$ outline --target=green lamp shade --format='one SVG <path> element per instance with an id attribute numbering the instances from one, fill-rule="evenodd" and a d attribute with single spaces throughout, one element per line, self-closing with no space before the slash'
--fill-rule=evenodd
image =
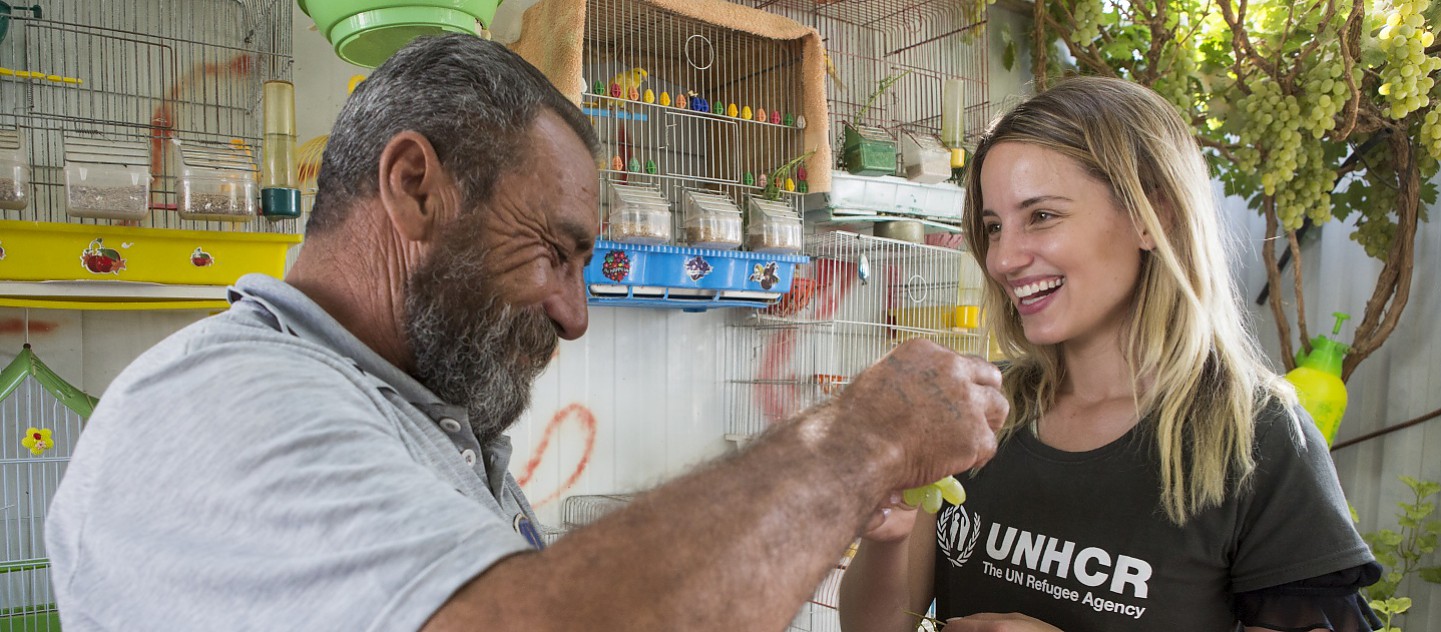
<path id="1" fill-rule="evenodd" d="M 376 67 L 417 37 L 458 33 L 475 34 L 477 20 L 486 26 L 490 23 L 501 0 L 298 0 L 299 8 L 314 20 L 318 28 L 332 44 L 337 55 L 349 63 L 368 68 Z"/>

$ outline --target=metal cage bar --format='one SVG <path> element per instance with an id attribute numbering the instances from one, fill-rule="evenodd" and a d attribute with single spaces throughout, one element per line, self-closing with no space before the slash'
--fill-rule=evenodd
<path id="1" fill-rule="evenodd" d="M 296 234 L 302 229 L 298 220 L 237 222 L 184 220 L 177 213 L 177 162 L 171 139 L 233 144 L 258 161 L 262 140 L 261 86 L 265 81 L 291 78 L 292 3 L 284 0 L 191 0 L 180 5 L 162 0 L 59 0 L 44 5 L 43 18 L 21 13 L 12 16 L 9 33 L 0 43 L 0 67 L 30 75 L 0 74 L 0 127 L 18 127 L 24 137 L 35 197 L 27 209 L 0 214 L 5 219 L 92 224 L 116 220 L 73 217 L 66 212 L 64 135 L 73 134 L 147 143 L 151 173 L 148 217 L 132 223 L 143 227 Z"/>

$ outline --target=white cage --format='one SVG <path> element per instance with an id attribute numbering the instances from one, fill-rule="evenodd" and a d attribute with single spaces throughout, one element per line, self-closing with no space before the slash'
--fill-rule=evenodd
<path id="1" fill-rule="evenodd" d="M 844 232 L 828 232 L 809 237 L 807 251 L 814 259 L 798 273 L 792 292 L 776 306 L 739 316 L 727 329 L 725 351 L 729 391 L 727 416 L 730 436 L 743 439 L 840 392 L 853 377 L 904 340 L 925 337 L 962 353 L 982 355 L 986 349 L 979 308 L 982 273 L 972 256 L 958 250 Z"/>
<path id="2" fill-rule="evenodd" d="M 28 344 L 0 374 L 0 551 L 0 629 L 34 631 L 59 630 L 44 535 L 47 509 L 69 461 L 83 425 L 96 400 L 61 380 L 32 353 Z"/>

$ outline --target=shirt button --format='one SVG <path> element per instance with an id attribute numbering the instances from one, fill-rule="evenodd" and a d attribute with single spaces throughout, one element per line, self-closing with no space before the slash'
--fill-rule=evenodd
<path id="1" fill-rule="evenodd" d="M 475 451 L 467 449 L 461 452 L 462 457 L 468 465 L 473 466 L 475 465 L 477 459 Z"/>
<path id="2" fill-rule="evenodd" d="M 439 422 L 440 426 L 446 431 L 452 433 L 460 432 L 461 427 L 461 423 L 452 418 L 442 418 Z"/>

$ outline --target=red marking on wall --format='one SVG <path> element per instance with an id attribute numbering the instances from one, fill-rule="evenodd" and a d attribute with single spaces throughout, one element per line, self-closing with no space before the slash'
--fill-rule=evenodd
<path id="1" fill-rule="evenodd" d="M 27 325 L 25 320 L 21 318 L 11 318 L 7 319 L 0 319 L 0 334 L 25 334 L 27 331 Z M 30 320 L 28 323 L 28 333 L 33 334 L 48 334 L 56 331 L 59 327 L 58 323 L 47 321 Z"/>
<path id="2" fill-rule="evenodd" d="M 540 442 L 536 447 L 517 482 L 521 486 L 526 485 L 533 477 L 542 460 L 555 432 L 569 420 L 574 419 L 580 426 L 585 435 L 584 449 L 574 469 L 566 480 L 548 495 L 533 503 L 533 507 L 541 507 L 553 501 L 575 484 L 586 469 L 593 452 L 597 432 L 595 416 L 589 408 L 577 403 L 567 406 L 556 412 L 547 425 Z"/>
<path id="3" fill-rule="evenodd" d="M 796 401 L 799 394 L 796 387 L 767 382 L 778 382 L 794 378 L 795 372 L 790 362 L 794 355 L 796 331 L 787 329 L 776 332 L 764 349 L 759 376 L 762 384 L 757 390 L 756 396 L 766 423 L 774 423 L 782 420 L 795 412 L 787 403 Z M 780 375 L 784 371 L 786 376 Z"/>
<path id="4" fill-rule="evenodd" d="M 151 123 L 153 133 L 151 142 L 152 174 L 158 177 L 163 173 L 169 146 L 168 141 L 173 135 L 174 127 L 176 123 L 173 105 L 189 90 L 192 85 L 204 86 L 206 78 L 210 76 L 220 77 L 231 76 L 238 78 L 248 77 L 254 70 L 254 59 L 248 55 L 242 54 L 225 63 L 196 64 L 187 74 L 176 81 L 165 98 L 154 110 Z"/>
<path id="5" fill-rule="evenodd" d="M 798 381 L 827 380 L 831 383 L 822 383 L 825 394 L 829 395 L 836 387 L 835 381 L 852 376 L 798 376 L 794 365 L 797 334 L 796 330 L 784 329 L 774 333 L 765 344 L 757 377 L 763 383 L 755 389 L 756 401 L 766 422 L 773 423 L 783 420 L 798 412 L 802 395 L 809 388 L 797 385 Z M 810 272 L 815 275 L 815 288 L 809 305 L 812 310 L 807 320 L 825 321 L 834 318 L 839 307 L 854 288 L 857 277 L 857 265 L 850 262 L 822 258 L 816 260 Z"/>

